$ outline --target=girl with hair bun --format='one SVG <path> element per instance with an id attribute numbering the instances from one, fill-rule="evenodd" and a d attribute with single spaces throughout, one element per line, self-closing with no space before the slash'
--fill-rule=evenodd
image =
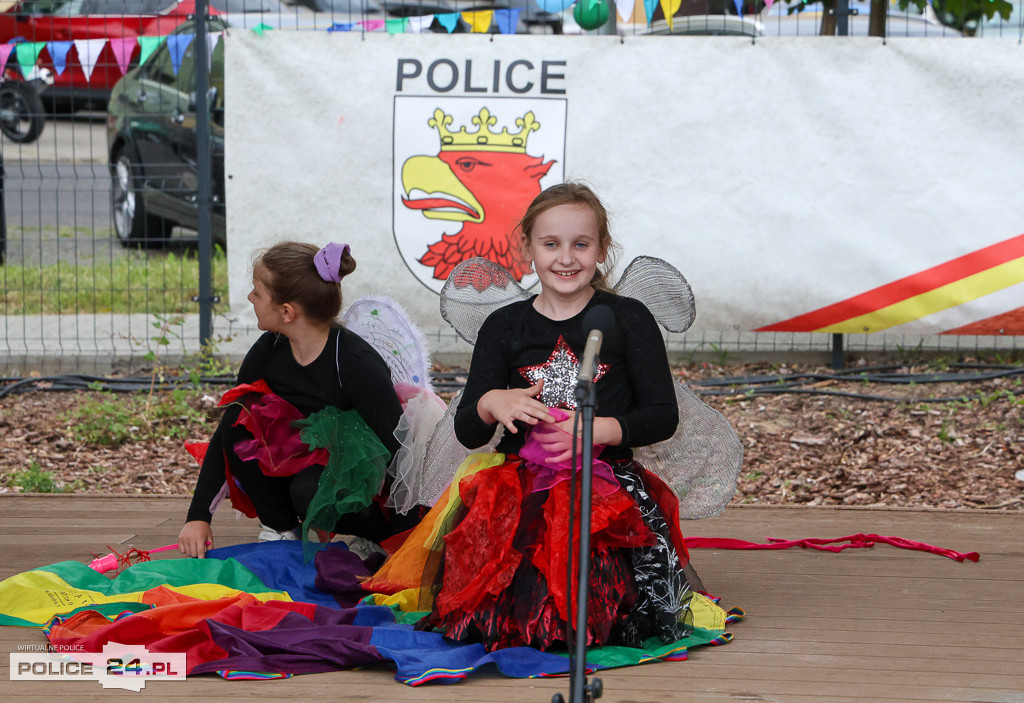
<path id="1" fill-rule="evenodd" d="M 376 542 L 407 527 L 396 523 L 394 513 L 385 507 L 386 466 L 400 445 L 393 434 L 402 412 L 386 363 L 366 341 L 337 322 L 342 304 L 341 280 L 357 268 L 348 244 L 331 243 L 322 248 L 299 242 L 283 242 L 269 248 L 255 260 L 252 275 L 253 288 L 249 295 L 262 334 L 248 352 L 238 372 L 238 386 L 220 400 L 227 408 L 206 450 L 185 525 L 179 536 L 180 552 L 200 559 L 213 544 L 211 517 L 225 485 L 235 508 L 260 521 L 259 541 L 308 539 L 311 529 L 363 537 Z"/>

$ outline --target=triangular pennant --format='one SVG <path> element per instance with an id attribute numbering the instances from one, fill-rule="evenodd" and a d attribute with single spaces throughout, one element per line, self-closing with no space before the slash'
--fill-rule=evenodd
<path id="1" fill-rule="evenodd" d="M 460 13 L 456 12 L 451 13 L 437 14 L 434 16 L 442 26 L 450 35 L 458 25 Z"/>
<path id="2" fill-rule="evenodd" d="M 182 60 L 187 49 L 194 39 L 195 34 L 187 33 L 169 35 L 166 40 L 171 57 L 172 63 L 172 68 L 175 75 L 180 71 Z"/>
<path id="3" fill-rule="evenodd" d="M 352 31 L 356 23 L 334 23 L 326 30 L 329 32 L 339 32 L 337 31 L 347 32 Z"/>
<path id="4" fill-rule="evenodd" d="M 137 39 L 140 46 L 140 56 L 139 60 L 140 64 L 145 62 L 150 55 L 158 48 L 160 44 L 166 40 L 166 36 L 142 36 Z"/>
<path id="5" fill-rule="evenodd" d="M 770 10 L 770 9 L 774 3 L 774 0 L 765 0 L 765 10 Z"/>
<path id="6" fill-rule="evenodd" d="M 6 69 L 6 65 L 13 51 L 15 45 L 9 44 L 0 44 L 0 73 Z"/>
<path id="7" fill-rule="evenodd" d="M 542 11 L 555 14 L 559 13 L 567 9 L 574 4 L 575 0 L 536 0 L 536 4 Z"/>
<path id="8" fill-rule="evenodd" d="M 644 0 L 644 7 L 647 20 L 647 24 L 651 24 L 653 17 L 654 12 L 658 4 L 658 0 Z"/>
<path id="9" fill-rule="evenodd" d="M 660 0 L 660 5 L 667 21 L 670 33 L 673 28 L 673 17 L 675 13 L 679 8 L 681 4 L 681 0 Z M 743 0 L 735 0 L 739 2 Z"/>
<path id="10" fill-rule="evenodd" d="M 130 63 L 132 53 L 133 53 L 138 41 L 134 38 L 125 38 L 121 39 L 110 39 L 110 45 L 122 75 L 125 74 Z"/>
<path id="11" fill-rule="evenodd" d="M 47 50 L 50 55 L 52 63 L 57 74 L 62 75 L 66 68 L 67 55 L 73 43 L 70 41 L 52 41 L 47 44 Z"/>
<path id="12" fill-rule="evenodd" d="M 365 31 L 370 32 L 380 29 L 385 26 L 385 19 L 373 19 L 359 22 L 358 24 L 362 26 Z"/>
<path id="13" fill-rule="evenodd" d="M 74 44 L 79 61 L 86 78 L 89 79 L 98 61 L 99 57 L 107 43 L 107 39 L 82 39 L 74 40 Z"/>
<path id="14" fill-rule="evenodd" d="M 29 79 L 37 67 L 37 63 L 40 52 L 45 46 L 45 42 L 21 42 L 16 45 L 16 58 L 18 62 L 23 76 Z"/>
<path id="15" fill-rule="evenodd" d="M 635 10 L 636 0 L 616 0 L 615 4 L 618 15 L 624 22 L 628 22 Z"/>
<path id="16" fill-rule="evenodd" d="M 494 19 L 501 34 L 515 34 L 517 28 L 519 15 L 521 8 L 510 8 L 508 9 L 500 9 L 494 11 Z"/>
<path id="17" fill-rule="evenodd" d="M 416 16 L 407 18 L 409 23 L 409 31 L 416 33 L 422 33 L 428 31 L 433 22 L 435 15 L 431 14 L 430 15 Z"/>
<path id="18" fill-rule="evenodd" d="M 472 33 L 485 33 L 490 29 L 494 14 L 494 10 L 480 10 L 476 11 L 465 11 L 461 13 L 463 19 L 470 27 Z"/>
<path id="19" fill-rule="evenodd" d="M 273 27 L 262 22 L 252 28 L 252 31 L 259 35 L 259 36 L 263 36 L 265 31 L 274 29 Z"/>
<path id="20" fill-rule="evenodd" d="M 744 15 L 742 10 L 743 4 L 743 0 L 734 0 L 734 4 L 737 10 L 737 14 L 741 17 Z"/>
<path id="21" fill-rule="evenodd" d="M 391 35 L 402 34 L 406 32 L 406 18 L 389 18 L 385 20 L 387 33 Z"/>

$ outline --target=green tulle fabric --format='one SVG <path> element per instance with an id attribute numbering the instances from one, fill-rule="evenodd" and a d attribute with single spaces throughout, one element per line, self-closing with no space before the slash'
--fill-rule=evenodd
<path id="1" fill-rule="evenodd" d="M 308 557 L 322 545 L 310 539 L 310 530 L 315 529 L 331 532 L 340 516 L 366 508 L 382 488 L 389 459 L 390 453 L 356 410 L 343 411 L 333 407 L 327 407 L 294 424 L 301 431 L 300 438 L 313 450 L 321 448 L 327 449 L 330 455 L 303 524 L 304 552 Z"/>

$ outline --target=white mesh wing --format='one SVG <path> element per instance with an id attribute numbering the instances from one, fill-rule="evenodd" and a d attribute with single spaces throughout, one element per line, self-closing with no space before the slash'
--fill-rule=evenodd
<path id="1" fill-rule="evenodd" d="M 504 267 L 481 257 L 474 257 L 461 263 L 453 269 L 441 291 L 440 310 L 442 318 L 452 326 L 460 337 L 471 344 L 475 344 L 480 327 L 491 312 L 511 303 L 529 298 L 530 294 L 525 291 Z"/>

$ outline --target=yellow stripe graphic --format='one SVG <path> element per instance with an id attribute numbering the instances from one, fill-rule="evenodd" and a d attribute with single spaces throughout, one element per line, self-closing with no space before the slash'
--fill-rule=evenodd
<path id="1" fill-rule="evenodd" d="M 1024 282 L 1024 257 L 1021 257 L 894 304 L 873 312 L 846 320 L 841 323 L 820 328 L 814 331 L 836 333 L 856 333 L 877 332 L 929 316 L 933 314 L 974 300 L 1010 286 Z"/>

